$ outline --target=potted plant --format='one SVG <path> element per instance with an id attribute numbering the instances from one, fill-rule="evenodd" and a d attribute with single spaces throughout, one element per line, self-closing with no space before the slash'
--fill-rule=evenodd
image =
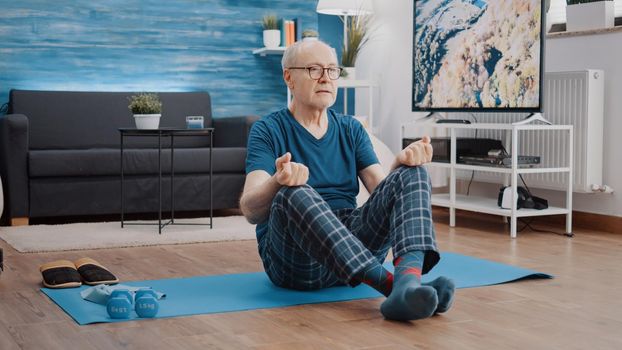
<path id="1" fill-rule="evenodd" d="M 313 29 L 306 29 L 301 33 L 302 40 L 318 40 L 319 35 L 317 31 Z"/>
<path id="2" fill-rule="evenodd" d="M 370 16 L 360 15 L 358 16 L 353 16 L 347 25 L 346 30 L 346 39 L 342 50 L 341 63 L 344 69 L 342 71 L 342 77 L 347 77 L 350 79 L 355 79 L 355 69 L 354 69 L 357 57 L 360 51 L 368 41 L 369 37 Z"/>
<path id="3" fill-rule="evenodd" d="M 263 43 L 266 48 L 274 48 L 279 47 L 281 39 L 280 31 L 278 28 L 278 20 L 276 15 L 273 14 L 263 15 L 262 23 L 263 29 Z"/>
<path id="4" fill-rule="evenodd" d="M 162 104 L 157 94 L 153 93 L 140 93 L 140 94 L 132 96 L 128 98 L 130 102 L 128 106 L 134 117 L 137 129 L 158 129 L 161 116 L 161 110 Z"/>
<path id="5" fill-rule="evenodd" d="M 614 0 L 567 0 L 567 5 L 566 10 L 567 20 L 566 31 L 581 31 L 605 28 L 610 28 L 614 26 Z"/>

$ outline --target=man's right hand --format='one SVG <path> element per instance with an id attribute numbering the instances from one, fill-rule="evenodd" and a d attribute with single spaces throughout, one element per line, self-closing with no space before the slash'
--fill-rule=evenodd
<path id="1" fill-rule="evenodd" d="M 308 168 L 304 165 L 299 163 L 291 162 L 291 154 L 288 152 L 276 159 L 275 163 L 276 167 L 276 172 L 275 177 L 277 182 L 281 185 L 290 187 L 303 185 L 307 183 L 309 174 Z"/>

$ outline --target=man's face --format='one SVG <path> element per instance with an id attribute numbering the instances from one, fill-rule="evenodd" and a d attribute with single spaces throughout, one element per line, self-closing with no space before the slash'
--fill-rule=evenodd
<path id="1" fill-rule="evenodd" d="M 330 80 L 328 70 L 323 70 L 320 79 L 311 79 L 308 69 L 287 69 L 284 74 L 285 79 L 288 84 L 296 102 L 308 107 L 315 109 L 325 109 L 333 105 L 336 99 L 337 91 L 336 80 Z M 320 43 L 315 43 L 304 47 L 298 55 L 294 67 L 311 67 L 320 68 L 338 67 L 335 56 L 329 47 Z"/>

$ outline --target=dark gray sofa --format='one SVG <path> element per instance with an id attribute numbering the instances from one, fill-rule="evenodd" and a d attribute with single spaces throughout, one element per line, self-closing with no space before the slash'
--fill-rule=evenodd
<path id="1" fill-rule="evenodd" d="M 11 90 L 8 114 L 0 117 L 0 173 L 3 181 L 5 208 L 2 223 L 19 222 L 23 218 L 120 214 L 120 135 L 117 128 L 135 126 L 133 118 L 127 107 L 131 92 L 75 92 Z M 213 209 L 236 208 L 243 185 L 247 138 L 250 126 L 259 117 L 247 116 L 212 119 L 210 95 L 206 92 L 158 92 L 163 106 L 160 127 L 185 127 L 185 116 L 202 115 L 205 119 L 205 127 L 214 127 L 213 172 Z M 201 136 L 175 138 L 175 176 L 174 193 L 176 211 L 204 211 L 209 209 L 209 138 Z M 125 213 L 153 213 L 158 211 L 157 184 L 157 137 L 125 137 Z M 163 176 L 163 208 L 168 209 L 170 184 L 168 176 Z M 168 169 L 170 156 L 168 149 L 169 140 L 163 139 L 162 169 Z"/>

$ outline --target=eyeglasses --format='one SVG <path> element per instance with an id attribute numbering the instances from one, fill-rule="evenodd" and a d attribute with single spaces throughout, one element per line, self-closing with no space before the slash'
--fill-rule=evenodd
<path id="1" fill-rule="evenodd" d="M 290 67 L 286 69 L 306 69 L 308 72 L 310 78 L 314 80 L 319 80 L 324 74 L 324 72 L 327 72 L 327 76 L 332 80 L 338 80 L 341 74 L 342 68 L 338 67 L 330 67 L 324 68 L 318 65 L 314 65 L 306 67 Z"/>

